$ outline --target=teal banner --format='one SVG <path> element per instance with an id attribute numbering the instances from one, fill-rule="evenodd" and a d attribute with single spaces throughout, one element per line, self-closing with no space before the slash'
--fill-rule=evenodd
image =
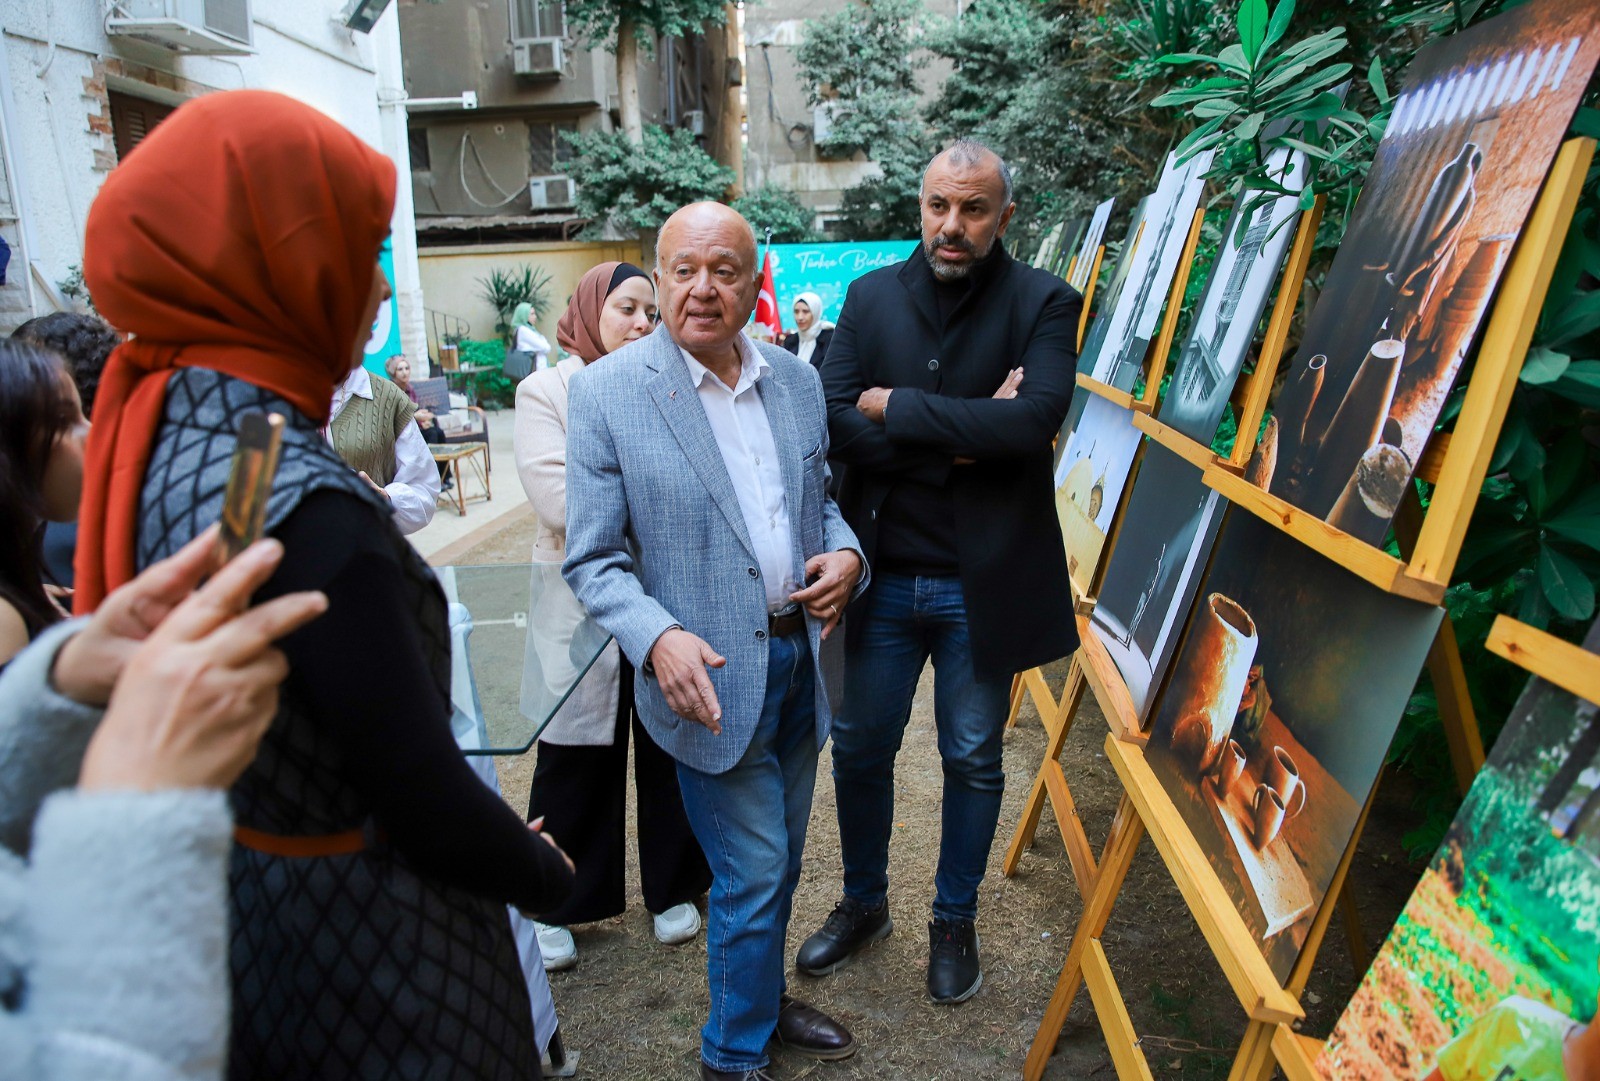
<path id="1" fill-rule="evenodd" d="M 917 240 L 883 242 L 796 244 L 772 244 L 771 249 L 779 316 L 787 332 L 795 329 L 793 310 L 794 300 L 801 292 L 813 292 L 820 296 L 823 306 L 822 319 L 836 323 L 850 283 L 870 271 L 903 261 L 916 250 Z"/>
<path id="2" fill-rule="evenodd" d="M 380 253 L 379 262 L 390 288 L 391 297 L 380 306 L 369 339 L 364 348 L 363 366 L 375 373 L 385 375 L 385 363 L 391 357 L 401 352 L 399 321 L 392 248 L 389 240 L 385 240 Z"/>

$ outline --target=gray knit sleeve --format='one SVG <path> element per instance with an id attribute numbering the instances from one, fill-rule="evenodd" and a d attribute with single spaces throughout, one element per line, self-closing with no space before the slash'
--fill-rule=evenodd
<path id="1" fill-rule="evenodd" d="M 52 792 L 75 785 L 85 750 L 102 716 L 101 710 L 80 705 L 59 693 L 51 685 L 50 672 L 61 646 L 84 626 L 84 619 L 57 624 L 40 634 L 33 643 L 11 661 L 0 676 L 0 844 L 21 856 L 28 853 L 32 824 L 44 799 Z"/>
<path id="2" fill-rule="evenodd" d="M 50 1081 L 135 1077 L 181 1081 L 218 1081 L 224 1072 L 229 1024 L 226 866 L 232 825 L 224 793 L 208 789 L 154 792 L 60 792 L 48 798 L 39 816 L 23 907 L 32 944 L 23 1009 L 8 1019 L 25 1025 L 34 1066 L 25 1076 Z"/>

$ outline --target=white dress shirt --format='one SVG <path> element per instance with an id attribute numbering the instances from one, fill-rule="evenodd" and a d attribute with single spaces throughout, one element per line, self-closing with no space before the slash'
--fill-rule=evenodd
<path id="1" fill-rule="evenodd" d="M 428 525 L 435 513 L 441 484 L 438 468 L 417 425 L 410 422 L 401 432 L 394 446 L 396 468 L 394 480 L 383 489 L 388 496 L 396 525 L 403 534 L 411 534 Z M 333 442 L 332 425 L 352 396 L 373 400 L 370 372 L 358 366 L 335 391 L 328 424 L 323 430 L 330 447 Z"/>
<path id="2" fill-rule="evenodd" d="M 681 350 L 734 488 L 746 527 L 754 547 L 765 588 L 769 612 L 791 606 L 790 594 L 801 588 L 794 575 L 790 522 L 779 457 L 768 418 L 760 396 L 759 382 L 772 368 L 759 354 L 751 342 L 741 334 L 736 338 L 742 361 L 738 382 L 732 389 L 685 350 Z"/>

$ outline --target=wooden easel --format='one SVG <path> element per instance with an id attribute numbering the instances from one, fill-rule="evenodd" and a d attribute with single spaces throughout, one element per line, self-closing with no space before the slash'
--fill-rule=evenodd
<path id="1" fill-rule="evenodd" d="M 1229 1081 L 1265 1081 L 1279 1055 L 1296 1060 L 1292 1071 L 1307 1067 L 1308 1045 L 1291 1028 L 1304 1014 L 1297 1005 L 1334 909 L 1371 804 L 1371 794 L 1288 980 L 1280 986 L 1190 831 L 1145 761 L 1140 747 L 1109 734 L 1105 747 L 1125 789 L 1065 964 L 1029 1053 L 1023 1076 L 1038 1081 L 1080 987 L 1087 981 L 1120 1078 L 1151 1077 L 1099 942 L 1142 835 L 1148 831 L 1250 1021 Z M 1432 504 L 1418 525 L 1406 564 L 1377 553 L 1407 571 L 1374 583 L 1397 595 L 1416 596 L 1420 584 L 1449 580 L 1496 440 L 1596 144 L 1587 138 L 1570 140 L 1561 148 L 1506 272 L 1454 432 L 1442 454 Z M 1236 499 L 1225 483 L 1261 492 L 1230 471 L 1214 465 L 1205 471 L 1206 483 L 1252 513 L 1369 581 L 1374 549 L 1277 500 Z M 1521 635 L 1518 646 L 1502 634 L 1501 648 L 1554 658 L 1560 654 L 1548 644 Z"/>
<path id="2" fill-rule="evenodd" d="M 1083 349 L 1083 334 L 1090 326 L 1090 306 L 1094 301 L 1094 286 L 1099 286 L 1099 265 L 1106 255 L 1106 245 L 1099 245 L 1094 251 L 1094 263 L 1090 270 L 1090 275 L 1083 285 L 1083 310 L 1078 315 L 1078 334 L 1077 349 Z M 1072 262 L 1067 263 L 1067 272 L 1061 276 L 1072 282 L 1072 271 L 1077 270 L 1078 260 L 1084 253 L 1079 253 L 1072 257 Z"/>
<path id="3" fill-rule="evenodd" d="M 1148 382 L 1159 386 L 1173 339 L 1204 216 L 1203 207 L 1195 212 L 1181 260 L 1168 294 L 1163 326 L 1146 359 L 1148 369 L 1155 374 Z M 1014 678 L 1007 724 L 1008 730 L 1016 724 L 1025 692 L 1031 696 L 1048 731 L 1050 718 L 1059 711 L 1060 701 L 1052 694 L 1040 669 L 1034 668 L 1019 674 Z M 1085 615 L 1093 608 L 1093 592 L 1098 584 L 1098 575 L 1114 545 L 1116 532 L 1131 484 L 1131 476 L 1136 473 L 1140 458 L 1136 456 L 1128 485 L 1123 488 L 1123 501 L 1113 519 L 1112 531 L 1088 580 L 1072 579 L 1074 610 Z M 1132 407 L 1133 397 L 1079 373 L 1077 384 L 1128 409 Z M 1090 278 L 1078 333 L 1078 344 L 1080 349 L 1087 326 L 1087 314 L 1105 249 L 1102 244 L 1096 251 L 1094 271 Z M 1133 242 L 1135 251 L 1143 233 L 1142 226 Z"/>
<path id="4" fill-rule="evenodd" d="M 1529 673 L 1590 702 L 1600 703 L 1600 656 L 1501 614 L 1492 627 L 1488 642 L 1489 650 L 1519 666 Z M 1326 1042 L 1297 1032 L 1288 1024 L 1280 1022 L 1271 1036 L 1271 1049 L 1276 1062 L 1290 1081 L 1325 1081 L 1314 1065 Z"/>
<path id="5" fill-rule="evenodd" d="M 1143 742 L 1124 686 L 1120 698 L 1111 693 L 1116 669 L 1086 618 L 1094 606 L 1090 592 L 1074 596 L 1083 648 L 1073 659 L 1059 699 L 1054 695 L 1039 668 L 1022 672 L 1014 682 L 1008 728 L 1015 726 L 1025 693 L 1032 698 L 1047 734 L 1045 752 L 1002 865 L 1006 877 L 1016 874 L 1023 852 L 1032 845 L 1047 799 L 1054 813 L 1081 893 L 1088 896 L 1097 868 L 1059 759 L 1090 678 L 1102 710 L 1113 730 Z M 1172 438 L 1159 440 L 1203 470 L 1217 457 L 1206 446 L 1177 434 L 1151 417 L 1167 365 L 1205 212 L 1197 209 L 1169 296 L 1162 328 L 1149 357 L 1144 393 L 1136 400 L 1127 394 L 1127 407 L 1135 409 L 1134 422 L 1143 432 L 1163 431 Z M 1255 372 L 1247 379 L 1262 386 L 1261 401 L 1270 387 L 1304 283 L 1304 278 L 1325 202 L 1320 196 L 1311 208 L 1301 214 Z M 1094 394 L 1121 394 L 1101 382 L 1080 376 L 1078 384 Z M 1120 533 L 1122 513 L 1120 507 L 1100 563 L 1106 563 Z M 1241 429 L 1240 441 L 1252 448 L 1260 417 L 1252 427 Z M 1131 481 L 1123 490 L 1124 506 L 1133 486 Z"/>
<path id="6" fill-rule="evenodd" d="M 1153 1079 L 1100 940 L 1141 840 L 1150 835 L 1249 1021 L 1229 1081 L 1260 1077 L 1262 1064 L 1270 1065 L 1269 1048 L 1275 1026 L 1304 1018 L 1297 998 L 1306 985 L 1331 918 L 1371 804 L 1371 796 L 1359 817 L 1355 834 L 1336 869 L 1330 889 L 1309 926 L 1306 942 L 1287 980 L 1280 985 L 1199 846 L 1147 763 L 1142 748 L 1108 734 L 1104 748 L 1124 787 L 1094 887 L 1086 897 L 1083 914 L 1058 981 L 1025 1062 L 1023 1076 L 1028 1081 L 1039 1081 L 1077 993 L 1087 983 L 1120 1079 Z"/>

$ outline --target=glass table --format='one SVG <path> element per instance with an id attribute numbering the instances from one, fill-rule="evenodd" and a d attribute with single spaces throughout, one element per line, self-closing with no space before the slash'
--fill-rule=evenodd
<path id="1" fill-rule="evenodd" d="M 588 616 L 564 581 L 558 564 L 506 564 L 439 568 L 437 573 L 450 603 L 452 727 L 466 755 L 519 755 L 527 752 L 596 663 L 612 639 Z"/>

